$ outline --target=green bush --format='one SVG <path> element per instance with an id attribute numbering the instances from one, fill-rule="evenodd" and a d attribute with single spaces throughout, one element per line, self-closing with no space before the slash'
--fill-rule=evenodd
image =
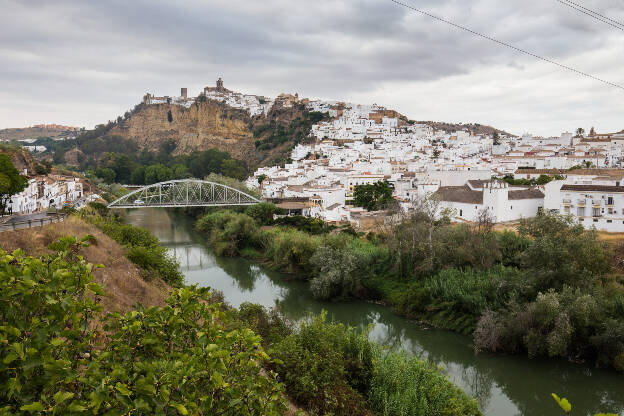
<path id="1" fill-rule="evenodd" d="M 471 269 L 464 270 L 452 269 L 446 269 L 434 276 L 429 277 L 424 280 L 424 286 L 431 297 L 442 302 L 449 302 L 462 311 L 473 316 L 479 316 L 485 309 L 498 309 L 504 307 L 511 297 L 518 294 L 519 286 L 525 275 L 519 270 L 502 266 L 497 266 L 489 270 L 483 271 Z"/>
<path id="2" fill-rule="evenodd" d="M 258 228 L 253 218 L 245 214 L 241 214 L 228 211 L 217 211 L 204 215 L 196 224 L 196 229 L 208 235 L 208 240 L 214 248 L 217 255 L 222 256 L 235 256 L 239 254 L 241 249 L 248 246 L 255 246 L 258 242 Z"/>
<path id="3" fill-rule="evenodd" d="M 273 266 L 284 271 L 292 273 L 297 272 L 295 277 L 304 280 L 308 280 L 312 277 L 313 266 L 310 260 L 322 242 L 321 238 L 317 236 L 312 236 L 304 232 L 289 228 L 278 228 L 261 233 L 261 240 L 267 257 L 271 262 Z"/>
<path id="4" fill-rule="evenodd" d="M 352 328 L 346 328 L 341 324 L 326 323 L 324 313 L 308 322 L 304 322 L 297 332 L 287 337 L 277 344 L 271 346 L 270 353 L 276 360 L 276 370 L 283 379 L 288 388 L 289 395 L 298 403 L 303 404 L 313 415 L 362 415 L 371 414 L 367 410 L 363 394 L 367 391 L 373 370 L 372 351 L 373 346 L 368 341 L 366 337 Z"/>
<path id="5" fill-rule="evenodd" d="M 274 215 L 281 214 L 283 210 L 282 210 L 272 203 L 261 203 L 250 206 L 245 210 L 245 214 L 251 217 L 260 225 L 269 225 L 273 224 L 274 220 Z"/>
<path id="6" fill-rule="evenodd" d="M 300 231 L 315 235 L 325 234 L 337 228 L 335 226 L 329 225 L 322 220 L 317 218 L 311 218 L 298 215 L 288 216 L 277 218 L 273 224 L 288 227 L 292 227 Z"/>
<path id="7" fill-rule="evenodd" d="M 141 308 L 124 315 L 112 314 L 105 319 L 106 344 L 101 344 L 104 334 L 97 331 L 102 289 L 93 282 L 92 265 L 86 264 L 78 252 L 90 237 L 79 243 L 74 238 L 64 238 L 49 247 L 59 253 L 40 258 L 26 257 L 19 250 L 10 255 L 0 251 L 0 345 L 0 415 L 55 414 L 115 415 L 130 414 L 218 414 L 235 416 L 256 414 L 281 415 L 285 409 L 282 386 L 273 372 L 262 373 L 262 366 L 270 360 L 259 344 L 260 338 L 248 329 L 232 329 L 226 315 L 210 299 L 208 290 L 174 289 L 165 307 Z"/>
<path id="8" fill-rule="evenodd" d="M 394 352 L 378 353 L 378 360 L 368 396 L 371 407 L 381 415 L 386 416 L 451 416 L 460 415 L 464 416 L 481 415 L 476 400 L 470 398 L 441 374 L 439 369 L 432 365 L 402 353 Z"/>
<path id="9" fill-rule="evenodd" d="M 158 239 L 147 230 L 133 225 L 122 224 L 118 218 L 110 215 L 106 209 L 104 212 L 106 216 L 102 217 L 99 213 L 102 209 L 96 205 L 84 209 L 79 212 L 80 217 L 95 225 L 111 238 L 125 247 L 128 259 L 146 271 L 146 278 L 155 275 L 171 286 L 176 287 L 182 286 L 184 279 L 182 274 L 179 270 L 179 265 L 177 261 L 160 243 Z"/>

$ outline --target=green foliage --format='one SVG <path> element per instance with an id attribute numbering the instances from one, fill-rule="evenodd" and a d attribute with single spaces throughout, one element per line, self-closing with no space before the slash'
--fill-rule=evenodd
<path id="1" fill-rule="evenodd" d="M 165 247 L 161 246 L 159 240 L 147 230 L 136 226 L 121 223 L 119 219 L 111 215 L 106 207 L 101 205 L 91 205 L 78 213 L 81 217 L 95 225 L 111 238 L 125 247 L 127 258 L 145 271 L 144 277 L 149 279 L 153 276 L 157 276 L 172 287 L 180 287 L 183 283 L 183 276 L 178 269 L 179 263 L 168 251 Z"/>
<path id="2" fill-rule="evenodd" d="M 606 243 L 599 240 L 596 231 L 586 231 L 582 225 L 575 223 L 572 218 L 548 213 L 541 213 L 534 218 L 522 220 L 518 230 L 521 235 L 531 237 L 534 241 L 522 253 L 519 257 L 520 265 L 532 273 L 537 290 L 545 290 L 549 288 L 555 288 L 559 289 L 565 284 L 576 286 L 588 286 L 592 284 L 592 279 L 609 271 L 611 267 L 611 254 Z"/>
<path id="3" fill-rule="evenodd" d="M 315 112 L 309 112 L 304 108 L 300 116 L 289 122 L 288 126 L 273 119 L 268 123 L 256 127 L 253 131 L 253 136 L 258 139 L 255 143 L 256 148 L 260 150 L 269 150 L 289 142 L 294 145 L 308 141 L 312 125 L 330 117 L 327 113 Z"/>
<path id="4" fill-rule="evenodd" d="M 506 175 L 501 179 L 511 185 L 531 186 L 540 185 L 544 185 L 554 180 L 563 180 L 564 176 L 556 174 L 551 176 L 542 174 L 537 178 L 526 179 L 522 178 L 518 179 L 514 179 L 513 175 Z"/>
<path id="5" fill-rule="evenodd" d="M 0 251 L 0 314 L 3 324 L 0 329 L 0 414 L 88 414 L 92 415 L 167 414 L 280 415 L 286 409 L 282 387 L 274 373 L 260 373 L 270 359 L 260 345 L 260 338 L 247 328 L 233 328 L 226 315 L 210 299 L 209 291 L 189 288 L 174 290 L 165 307 L 141 308 L 123 315 L 113 314 L 105 318 L 106 344 L 101 344 L 103 334 L 92 328 L 100 313 L 98 303 L 104 294 L 101 288 L 93 282 L 92 265 L 86 264 L 78 252 L 87 243 L 66 237 L 50 246 L 59 253 L 41 258 L 26 257 L 19 250 L 10 255 Z"/>
<path id="6" fill-rule="evenodd" d="M 367 334 L 341 324 L 327 322 L 325 312 L 305 322 L 293 333 L 270 347 L 270 353 L 276 360 L 276 370 L 287 385 L 289 395 L 313 414 L 354 415 L 369 415 L 374 413 L 391 416 L 426 415 L 480 415 L 477 403 L 446 379 L 436 367 L 403 353 L 388 352 L 368 340 Z"/>
<path id="7" fill-rule="evenodd" d="M 154 164 L 156 165 L 151 165 L 145 168 L 144 179 L 145 184 L 150 184 L 167 181 L 173 179 L 173 171 L 169 168 L 161 164 Z"/>
<path id="8" fill-rule="evenodd" d="M 448 303 L 466 314 L 477 317 L 486 309 L 498 309 L 504 306 L 513 296 L 518 294 L 525 276 L 522 272 L 516 269 L 502 266 L 497 266 L 486 271 L 482 271 L 471 269 L 462 270 L 454 269 L 446 269 L 433 276 L 426 278 L 424 282 L 424 288 L 432 298 Z"/>
<path id="9" fill-rule="evenodd" d="M 4 215 L 7 206 L 11 196 L 21 192 L 25 189 L 28 184 L 28 179 L 24 176 L 20 174 L 18 170 L 14 167 L 8 154 L 1 153 L 0 156 L 0 214 Z"/>
<path id="10" fill-rule="evenodd" d="M 282 226 L 291 227 L 310 234 L 317 235 L 327 233 L 337 228 L 337 226 L 329 225 L 324 221 L 322 219 L 306 217 L 299 215 L 293 215 L 291 216 L 286 216 L 278 218 L 274 221 L 274 224 Z"/>
<path id="11" fill-rule="evenodd" d="M 318 248 L 310 260 L 315 270 L 314 276 L 311 281 L 310 288 L 315 298 L 322 299 L 348 299 L 359 295 L 364 289 L 365 281 L 373 274 L 380 271 L 389 259 L 389 254 L 386 248 L 372 244 L 346 234 L 340 234 L 335 236 L 331 236 L 326 239 L 323 245 Z"/>
<path id="12" fill-rule="evenodd" d="M 217 211 L 205 215 L 198 220 L 196 224 L 196 229 L 201 232 L 207 234 L 209 242 L 214 248 L 217 255 L 222 256 L 234 256 L 238 255 L 241 249 L 248 245 L 252 245 L 257 244 L 258 234 L 258 229 L 254 219 L 245 214 L 240 214 L 229 211 Z"/>
<path id="13" fill-rule="evenodd" d="M 366 410 L 364 395 L 368 389 L 373 370 L 373 346 L 367 339 L 365 335 L 358 332 L 353 328 L 346 328 L 341 324 L 326 322 L 324 313 L 310 321 L 302 323 L 298 330 L 270 348 L 270 355 L 276 359 L 276 370 L 288 387 L 289 395 L 298 403 L 302 404 L 314 415 L 332 414 L 337 415 L 366 415 L 371 413 Z"/>
<path id="14" fill-rule="evenodd" d="M 320 245 L 322 241 L 320 237 L 311 235 L 307 233 L 290 228 L 277 228 L 261 234 L 261 241 L 267 257 L 271 262 L 273 266 L 286 272 L 293 273 L 295 278 L 307 280 L 312 276 L 313 266 L 310 260 Z"/>
<path id="15" fill-rule="evenodd" d="M 393 185 L 385 181 L 379 181 L 372 184 L 360 185 L 355 186 L 353 194 L 354 198 L 353 203 L 355 206 L 362 207 L 370 211 L 375 211 L 383 209 L 391 202 L 394 201 L 392 195 L 394 190 Z"/>
<path id="16" fill-rule="evenodd" d="M 102 179 L 105 183 L 109 184 L 114 182 L 115 180 L 116 174 L 114 170 L 110 168 L 98 167 L 95 172 L 95 173 L 97 177 Z"/>
<path id="17" fill-rule="evenodd" d="M 274 215 L 281 214 L 283 210 L 282 210 L 272 203 L 263 202 L 248 207 L 245 212 L 249 216 L 253 218 L 259 225 L 269 225 L 273 224 L 274 220 Z"/>
<path id="18" fill-rule="evenodd" d="M 469 398 L 442 375 L 437 368 L 430 364 L 397 352 L 378 355 L 379 362 L 371 382 L 369 400 L 373 409 L 383 416 L 439 415 L 443 416 L 466 415 L 481 415 L 476 400 Z"/>

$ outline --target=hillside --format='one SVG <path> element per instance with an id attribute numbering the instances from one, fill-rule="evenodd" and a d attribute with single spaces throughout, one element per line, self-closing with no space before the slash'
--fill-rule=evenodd
<path id="1" fill-rule="evenodd" d="M 38 125 L 30 127 L 20 128 L 9 128 L 0 130 L 0 141 L 5 140 L 5 141 L 20 140 L 33 140 L 39 138 L 65 138 L 74 137 L 77 133 L 79 129 L 75 127 L 52 124 L 50 125 Z"/>
<path id="2" fill-rule="evenodd" d="M 449 133 L 461 130 L 465 130 L 475 135 L 490 135 L 497 133 L 503 135 L 515 137 L 515 135 L 502 130 L 497 129 L 493 127 L 474 123 L 465 124 L 461 123 L 452 123 L 429 121 L 417 121 L 417 123 L 428 125 L 437 130 L 440 130 Z"/>
<path id="3" fill-rule="evenodd" d="M 14 166 L 22 173 L 26 168 L 30 174 L 37 172 L 37 168 L 38 164 L 33 157 L 30 152 L 17 146 L 4 144 L 5 145 L 0 145 L 0 154 L 7 154 L 9 155 Z"/>
<path id="4" fill-rule="evenodd" d="M 0 249 L 10 252 L 18 248 L 24 251 L 27 255 L 40 256 L 51 253 L 47 246 L 54 241 L 64 236 L 70 236 L 83 237 L 87 235 L 94 235 L 96 243 L 82 250 L 82 254 L 88 262 L 95 264 L 105 264 L 104 268 L 94 270 L 95 281 L 103 286 L 107 295 L 103 298 L 102 305 L 106 311 L 129 311 L 138 303 L 148 306 L 163 305 L 170 289 L 166 284 L 157 279 L 147 282 L 142 276 L 142 271 L 125 256 L 126 250 L 96 227 L 74 216 L 70 216 L 64 222 L 37 228 L 3 232 L 0 244 Z"/>
<path id="5" fill-rule="evenodd" d="M 189 107 L 166 103 L 138 106 L 128 117 L 120 118 L 94 140 L 104 139 L 112 146 L 129 141 L 140 149 L 156 153 L 161 150 L 163 143 L 174 142 L 173 155 L 183 155 L 198 151 L 213 149 L 228 152 L 233 158 L 244 161 L 251 168 L 268 164 L 282 163 L 288 159 L 291 149 L 298 143 L 306 140 L 312 123 L 310 113 L 304 106 L 298 105 L 287 107 L 277 103 L 266 115 L 252 117 L 244 110 L 234 108 L 217 101 L 203 98 L 197 100 Z"/>

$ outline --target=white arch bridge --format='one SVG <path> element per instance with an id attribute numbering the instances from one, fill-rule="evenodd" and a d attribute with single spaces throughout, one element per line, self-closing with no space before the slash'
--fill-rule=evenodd
<path id="1" fill-rule="evenodd" d="M 218 183 L 194 179 L 185 179 L 183 180 L 174 180 L 148 185 L 125 195 L 109 204 L 107 208 L 136 208 L 159 207 L 190 207 L 213 206 L 239 206 L 254 205 L 262 201 L 237 189 Z"/>

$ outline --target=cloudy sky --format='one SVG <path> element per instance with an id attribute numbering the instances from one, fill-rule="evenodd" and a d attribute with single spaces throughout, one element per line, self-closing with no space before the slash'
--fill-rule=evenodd
<path id="1" fill-rule="evenodd" d="M 139 102 L 146 91 L 162 95 L 179 95 L 179 87 L 187 87 L 193 95 L 220 76 L 232 90 L 271 96 L 287 91 L 304 96 L 386 105 L 414 119 L 489 124 L 516 134 L 527 132 L 553 136 L 580 126 L 604 132 L 624 130 L 624 91 L 571 73 L 432 20 L 388 0 L 53 0 L 0 0 L 0 128 L 25 126 L 41 123 L 56 123 L 88 127 L 114 118 Z M 404 2 L 519 47 L 624 86 L 624 33 L 552 0 L 403 0 Z M 619 22 L 624 22 L 624 0 L 575 0 Z"/>

